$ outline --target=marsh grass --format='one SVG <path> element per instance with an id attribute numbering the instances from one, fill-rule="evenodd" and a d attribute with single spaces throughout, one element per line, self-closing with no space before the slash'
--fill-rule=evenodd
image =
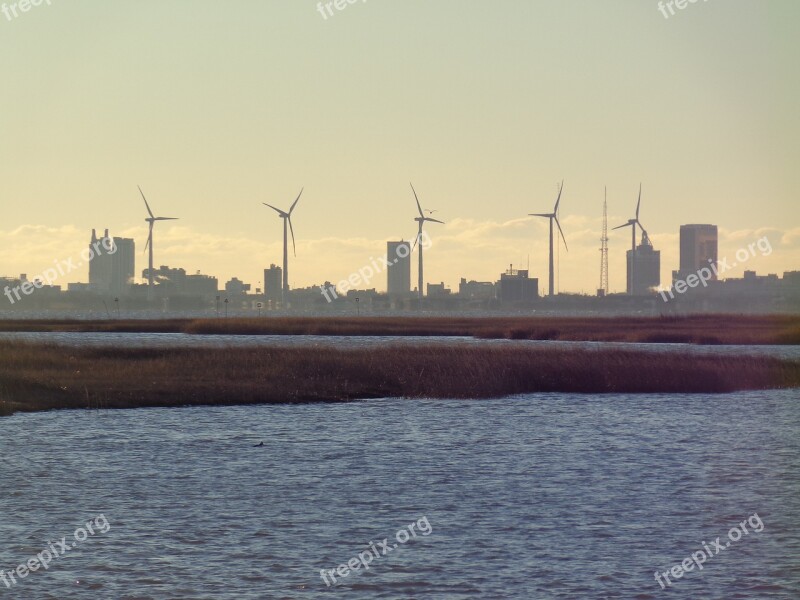
<path id="1" fill-rule="evenodd" d="M 370 336 L 464 336 L 468 337 L 543 340 L 654 343 L 800 345 L 800 316 L 701 315 L 682 317 L 489 317 L 282 317 L 179 320 L 173 320 L 29 321 L 0 321 L 0 331 L 49 331 L 186 333 L 190 334 Z"/>
<path id="2" fill-rule="evenodd" d="M 0 342 L 0 413 L 68 408 L 130 408 L 150 406 L 217 405 L 269 403 L 338 402 L 381 397 L 486 398 L 537 392 L 607 393 L 659 393 L 728 392 L 737 390 L 800 387 L 800 363 L 761 357 L 719 357 L 611 350 L 601 350 L 444 346 L 401 346 L 366 349 L 306 348 L 189 348 L 173 349 L 75 348 Z"/>

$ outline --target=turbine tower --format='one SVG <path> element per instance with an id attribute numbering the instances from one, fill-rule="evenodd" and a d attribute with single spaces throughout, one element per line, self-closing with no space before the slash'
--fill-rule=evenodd
<path id="1" fill-rule="evenodd" d="M 178 218 L 162 217 L 155 217 L 142 191 L 140 186 L 137 186 L 146 206 L 149 216 L 149 217 L 144 220 L 149 224 L 149 232 L 147 241 L 145 247 L 147 251 L 149 246 L 148 293 L 148 301 L 153 300 L 153 274 L 154 266 L 153 243 L 153 233 L 155 221 L 178 220 Z"/>
<path id="2" fill-rule="evenodd" d="M 568 247 L 562 230 L 557 215 L 563 187 L 563 180 L 562 180 L 557 199 L 552 213 L 529 214 L 529 216 L 543 217 L 549 219 L 549 296 L 554 296 L 554 237 L 553 222 L 555 221 L 566 249 L 568 252 Z"/>
<path id="3" fill-rule="evenodd" d="M 295 238 L 292 225 L 291 218 L 292 213 L 300 199 L 304 188 L 301 188 L 301 191 L 294 202 L 291 206 L 288 212 L 283 211 L 267 203 L 262 203 L 278 213 L 279 217 L 283 219 L 283 277 L 281 295 L 281 302 L 283 307 L 285 307 L 286 294 L 288 293 L 288 231 L 291 231 L 294 255 L 296 258 L 296 249 Z"/>
<path id="4" fill-rule="evenodd" d="M 607 296 L 609 287 L 608 278 L 608 243 L 607 212 L 607 188 L 604 188 L 603 222 L 601 241 L 601 259 L 600 292 L 603 296 Z"/>
<path id="5" fill-rule="evenodd" d="M 639 221 L 639 217 L 641 198 L 642 187 L 640 182 L 640 189 L 635 214 L 635 218 L 629 220 L 624 224 L 613 228 L 614 230 L 623 228 L 628 226 L 632 227 L 632 242 L 630 268 L 628 275 L 629 294 L 634 295 L 635 272 L 636 262 L 636 227 L 639 226 L 642 231 L 642 244 L 651 245 L 646 231 Z"/>
<path id="6" fill-rule="evenodd" d="M 423 263 L 423 247 L 421 243 L 421 239 L 423 231 L 423 226 L 426 221 L 444 224 L 444 222 L 430 217 L 426 217 L 422 208 L 421 207 L 417 194 L 412 184 L 410 184 L 416 200 L 419 216 L 414 219 L 418 224 L 418 234 L 416 238 L 412 252 L 418 243 L 419 245 L 418 284 L 418 297 L 420 301 L 423 297 L 423 284 L 424 280 Z"/>

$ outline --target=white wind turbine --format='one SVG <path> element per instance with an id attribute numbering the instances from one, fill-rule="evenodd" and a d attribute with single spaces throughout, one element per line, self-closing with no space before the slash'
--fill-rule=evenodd
<path id="1" fill-rule="evenodd" d="M 419 216 L 414 219 L 418 224 L 418 234 L 413 247 L 411 252 L 419 244 L 418 282 L 418 298 L 423 299 L 423 283 L 424 279 L 423 272 L 423 247 L 421 243 L 421 239 L 423 231 L 423 224 L 426 222 L 433 222 L 441 224 L 444 224 L 444 222 L 430 217 L 426 217 L 418 199 L 417 194 L 412 184 L 410 184 L 416 200 Z"/>
<path id="2" fill-rule="evenodd" d="M 283 275 L 281 301 L 283 306 L 285 307 L 286 294 L 288 293 L 288 233 L 290 230 L 292 239 L 294 255 L 296 258 L 296 249 L 295 238 L 292 225 L 291 218 L 292 213 L 300 199 L 304 188 L 302 188 L 296 199 L 290 208 L 288 212 L 284 211 L 266 203 L 262 203 L 278 213 L 279 217 L 283 219 Z"/>
<path id="3" fill-rule="evenodd" d="M 155 221 L 178 220 L 178 218 L 164 217 L 155 217 L 142 191 L 140 186 L 137 186 L 144 201 L 149 217 L 145 219 L 149 226 L 149 232 L 147 242 L 145 246 L 146 251 L 149 247 L 148 292 L 148 301 L 153 300 L 153 274 L 154 266 L 153 243 L 153 233 Z"/>
<path id="4" fill-rule="evenodd" d="M 562 180 L 557 199 L 552 213 L 532 214 L 528 216 L 544 217 L 549 219 L 549 296 L 554 296 L 554 235 L 553 222 L 555 221 L 566 249 L 568 250 L 567 244 L 557 216 L 560 201 L 563 188 L 563 180 Z"/>

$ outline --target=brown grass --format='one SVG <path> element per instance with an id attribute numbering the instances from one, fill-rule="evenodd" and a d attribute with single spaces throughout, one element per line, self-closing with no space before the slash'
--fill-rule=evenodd
<path id="1" fill-rule="evenodd" d="M 565 317 L 421 318 L 316 318 L 222 319 L 196 320 L 187 324 L 183 331 L 188 333 L 223 334 L 319 335 L 416 336 L 466 336 L 482 338 L 583 341 L 715 344 L 800 344 L 800 317 L 767 316 L 709 315 L 686 317 L 630 317 L 608 318 Z"/>
<path id="2" fill-rule="evenodd" d="M 766 345 L 783 344 L 800 344 L 800 316 L 703 315 L 684 317 L 601 318 L 569 317 L 495 317 L 489 318 L 461 317 L 290 317 L 250 319 L 225 319 L 125 321 L 0 321 L 0 331 L 171 332 L 183 332 L 192 334 L 374 336 L 467 336 L 471 337 L 546 340 L 667 343 Z"/>
<path id="3" fill-rule="evenodd" d="M 616 393 L 657 393 L 726 392 L 738 390 L 800 387 L 800 363 L 753 357 L 718 357 L 607 350 L 602 351 L 433 346 L 346 350 L 333 348 L 123 349 L 99 348 L 73 349 L 39 345 L 0 343 L 0 413 L 68 408 L 130 408 L 150 406 L 217 405 L 265 403 L 334 402 L 383 397 L 482 398 L 537 392 Z"/>

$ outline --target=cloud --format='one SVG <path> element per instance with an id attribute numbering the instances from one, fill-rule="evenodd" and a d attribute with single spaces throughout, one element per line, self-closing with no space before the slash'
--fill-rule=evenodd
<path id="1" fill-rule="evenodd" d="M 494 282 L 512 262 L 516 267 L 530 264 L 531 277 L 539 277 L 543 288 L 547 277 L 549 230 L 547 219 L 522 217 L 504 221 L 492 220 L 454 219 L 445 225 L 431 224 L 426 227 L 433 246 L 426 253 L 426 282 L 446 282 L 455 288 L 459 277 Z M 155 263 L 218 276 L 221 285 L 235 276 L 260 288 L 264 268 L 272 264 L 282 265 L 282 239 L 260 240 L 240 234 L 225 235 L 197 230 L 181 224 L 155 226 Z M 339 236 L 334 234 L 314 239 L 297 238 L 297 257 L 290 248 L 290 282 L 293 287 L 304 287 L 343 279 L 386 254 L 386 239 L 380 238 Z M 38 274 L 59 260 L 77 259 L 89 242 L 91 232 L 72 225 L 54 227 L 24 225 L 9 231 L 0 231 L 0 275 Z M 570 216 L 562 222 L 569 246 L 568 253 L 561 243 L 556 251 L 560 290 L 593 293 L 599 279 L 599 255 L 601 218 Z M 800 227 L 784 231 L 770 227 L 736 230 L 720 229 L 720 256 L 734 256 L 737 250 L 767 235 L 775 249 L 771 255 L 754 257 L 728 275 L 737 277 L 745 269 L 779 273 L 800 268 Z M 625 288 L 625 253 L 629 248 L 630 236 L 609 232 L 611 289 L 621 291 Z M 668 282 L 672 270 L 679 266 L 679 234 L 675 233 L 651 233 L 653 244 L 662 254 L 662 282 Z M 132 237 L 136 240 L 136 274 L 139 279 L 148 259 L 144 249 L 147 227 L 138 226 L 110 232 L 111 236 Z M 68 276 L 69 281 L 88 281 L 88 270 L 85 265 Z M 367 287 L 385 288 L 385 272 L 375 276 Z M 416 279 L 416 262 L 414 258 L 411 278 Z M 407 240 L 413 241 L 416 231 L 410 231 Z M 65 287 L 68 281 L 58 281 Z"/>

